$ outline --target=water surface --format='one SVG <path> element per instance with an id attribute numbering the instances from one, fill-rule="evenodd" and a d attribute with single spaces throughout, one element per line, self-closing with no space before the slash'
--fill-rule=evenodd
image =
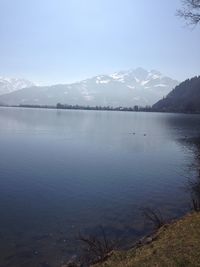
<path id="1" fill-rule="evenodd" d="M 160 207 L 165 215 L 169 217 L 176 217 L 185 213 L 188 208 L 188 197 L 183 188 L 188 170 L 187 166 L 194 161 L 193 151 L 180 140 L 198 136 L 200 132 L 200 115 L 194 115 L 98 111 L 79 111 L 34 109 L 0 108 L 0 247 L 1 251 L 0 260 L 0 265 L 5 266 L 59 266 L 61 262 L 77 253 L 79 246 L 76 240 L 78 232 L 95 233 L 99 225 L 103 225 L 110 236 L 122 237 L 132 240 L 144 234 L 146 230 L 140 209 L 145 206 Z"/>

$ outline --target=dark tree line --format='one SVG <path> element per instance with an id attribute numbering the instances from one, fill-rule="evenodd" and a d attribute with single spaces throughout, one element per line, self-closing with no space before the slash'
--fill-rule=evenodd
<path id="1" fill-rule="evenodd" d="M 147 111 L 145 112 L 151 111 L 151 106 L 141 107 L 140 107 L 136 105 L 133 107 L 124 107 L 118 106 L 120 107 L 104 106 L 92 106 L 74 105 L 64 104 L 58 103 L 56 106 L 57 109 L 67 109 L 84 110 L 101 110 L 101 111 L 105 110 L 110 111 Z"/>
<path id="2" fill-rule="evenodd" d="M 200 113 L 200 75 L 199 77 L 195 77 L 191 79 L 188 79 L 177 86 L 167 95 L 167 97 L 159 101 L 155 104 L 153 106 L 153 111 L 168 112 L 174 112 L 195 113 Z"/>

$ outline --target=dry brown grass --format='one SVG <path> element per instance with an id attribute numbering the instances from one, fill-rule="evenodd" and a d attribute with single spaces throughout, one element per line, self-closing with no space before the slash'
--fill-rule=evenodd
<path id="1" fill-rule="evenodd" d="M 130 250 L 126 252 L 114 252 L 112 256 L 105 262 L 100 264 L 95 265 L 95 267 L 195 267 L 200 266 L 200 213 L 192 213 L 177 221 L 173 223 L 168 226 L 164 226 L 160 228 L 158 232 L 154 241 L 147 245 L 134 249 Z"/>

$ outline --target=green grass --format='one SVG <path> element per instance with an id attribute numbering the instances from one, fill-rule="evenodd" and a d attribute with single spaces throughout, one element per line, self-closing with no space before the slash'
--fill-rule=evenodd
<path id="1" fill-rule="evenodd" d="M 113 252 L 112 256 L 105 262 L 100 264 L 95 265 L 95 267 L 163 267 L 195 267 L 200 266 L 200 213 L 192 213 L 177 221 L 167 226 L 164 226 L 158 230 L 155 240 L 150 243 L 150 244 L 124 252 Z"/>

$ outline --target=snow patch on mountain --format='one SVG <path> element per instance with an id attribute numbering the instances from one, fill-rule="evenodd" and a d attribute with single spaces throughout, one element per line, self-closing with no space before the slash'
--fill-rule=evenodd
<path id="1" fill-rule="evenodd" d="M 161 83 L 159 84 L 154 85 L 154 87 L 166 87 L 168 85 L 164 84 Z"/>
<path id="2" fill-rule="evenodd" d="M 4 77 L 0 76 L 0 95 L 6 94 L 9 93 L 16 91 L 20 89 L 29 87 L 34 86 L 34 83 L 31 82 L 25 79 L 21 79 L 13 78 Z"/>
<path id="3" fill-rule="evenodd" d="M 127 87 L 133 90 L 134 88 L 135 90 L 135 86 L 127 85 Z"/>

